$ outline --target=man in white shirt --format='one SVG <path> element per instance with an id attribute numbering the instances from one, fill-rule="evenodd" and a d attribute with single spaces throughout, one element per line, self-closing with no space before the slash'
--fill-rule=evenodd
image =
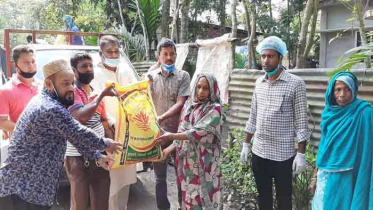
<path id="1" fill-rule="evenodd" d="M 94 89 L 100 92 L 104 90 L 107 82 L 116 82 L 122 86 L 126 86 L 130 84 L 138 81 L 137 77 L 128 64 L 120 61 L 120 49 L 119 41 L 115 36 L 107 35 L 100 38 L 100 54 L 102 62 L 98 64 L 97 68 L 95 68 L 95 74 L 94 79 L 91 84 Z M 132 165 L 110 171 L 111 184 L 110 187 L 109 210 L 126 210 L 129 196 L 130 185 L 136 183 L 137 180 L 136 175 L 136 165 Z M 116 117 L 118 113 L 118 100 L 113 97 L 105 97 L 104 100 L 109 120 L 110 125 L 114 125 Z"/>

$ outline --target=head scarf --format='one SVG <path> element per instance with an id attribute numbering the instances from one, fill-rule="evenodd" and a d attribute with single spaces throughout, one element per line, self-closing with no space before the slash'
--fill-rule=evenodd
<path id="1" fill-rule="evenodd" d="M 337 80 L 335 81 L 340 81 L 345 83 L 348 86 L 352 93 L 352 99 L 353 101 L 356 97 L 356 95 L 358 88 L 357 81 L 356 77 L 350 76 L 345 75 L 341 75 L 335 79 Z M 334 93 L 334 90 L 333 91 Z"/>
<path id="2" fill-rule="evenodd" d="M 197 131 L 206 131 L 212 133 L 220 139 L 221 137 L 221 117 L 222 111 L 221 107 L 220 92 L 216 78 L 210 74 L 199 74 L 196 79 L 192 90 L 192 94 L 187 101 L 184 106 L 180 119 L 179 128 L 179 132 L 188 131 L 186 130 Z M 206 78 L 209 84 L 210 92 L 209 98 L 203 101 L 200 101 L 197 99 L 196 88 L 198 82 L 202 77 Z"/>
<path id="3" fill-rule="evenodd" d="M 262 54 L 264 50 L 269 49 L 274 50 L 281 54 L 282 56 L 286 56 L 287 52 L 288 53 L 286 45 L 279 37 L 275 36 L 271 36 L 262 40 L 258 45 L 256 49 L 256 51 L 260 54 Z"/>
<path id="4" fill-rule="evenodd" d="M 73 16 L 68 15 L 64 15 L 63 17 L 63 21 L 67 23 L 68 27 L 71 29 L 74 25 L 73 20 Z"/>
<path id="5" fill-rule="evenodd" d="M 218 87 L 218 83 L 216 79 L 213 75 L 209 74 L 205 74 L 201 73 L 202 74 L 198 74 L 196 80 L 195 84 L 193 86 L 191 98 L 192 98 L 192 102 L 197 103 L 204 103 L 208 102 L 217 103 L 221 104 L 220 95 L 220 91 Z M 207 80 L 209 84 L 210 90 L 210 95 L 208 99 L 205 99 L 208 101 L 202 101 L 202 102 L 197 99 L 197 92 L 196 87 L 200 79 L 203 78 L 204 76 Z"/>
<path id="6" fill-rule="evenodd" d="M 350 72 L 340 72 L 334 75 L 329 84 L 325 94 L 325 103 L 326 105 L 322 115 L 320 127 L 321 127 L 321 137 L 317 159 L 317 167 L 329 171 L 339 171 L 352 169 L 354 165 L 357 152 L 357 148 L 356 146 L 358 141 L 356 139 L 362 131 L 361 120 L 365 120 L 362 115 L 363 111 L 366 107 L 370 107 L 370 103 L 356 98 L 358 89 L 358 81 L 355 75 Z M 354 97 L 350 103 L 343 107 L 337 105 L 334 95 L 334 88 L 336 81 L 343 81 L 348 85 L 353 93 Z"/>

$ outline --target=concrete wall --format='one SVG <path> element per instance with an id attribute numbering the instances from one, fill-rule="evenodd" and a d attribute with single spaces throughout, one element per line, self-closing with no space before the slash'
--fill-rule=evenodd
<path id="1" fill-rule="evenodd" d="M 344 33 L 341 33 L 342 36 L 338 38 L 334 38 L 341 32 L 337 32 L 323 33 L 321 34 L 320 53 L 320 68 L 334 68 L 338 66 L 337 62 L 340 56 L 344 54 L 347 51 L 356 46 L 356 31 L 348 31 Z"/>
<path id="2" fill-rule="evenodd" d="M 349 28 L 353 27 L 358 29 L 358 25 L 357 21 L 349 22 L 346 21 L 351 18 L 352 18 L 352 14 L 350 10 L 343 5 L 341 3 L 340 5 L 330 6 L 322 8 L 322 12 L 326 13 L 326 22 L 321 22 L 321 25 L 325 24 L 325 28 L 321 28 L 324 29 L 334 29 Z M 365 25 L 366 27 L 373 26 L 373 20 L 365 20 Z"/>
<path id="3" fill-rule="evenodd" d="M 357 38 L 358 24 L 356 21 L 350 22 L 345 22 L 352 17 L 351 11 L 341 4 L 333 4 L 329 6 L 325 6 L 321 8 L 320 31 L 321 40 L 320 47 L 320 68 L 335 68 L 337 65 L 337 61 L 340 56 L 350 49 L 356 46 Z M 369 30 L 373 30 L 373 20 L 365 20 L 365 27 Z M 341 37 L 334 39 L 340 33 Z"/>

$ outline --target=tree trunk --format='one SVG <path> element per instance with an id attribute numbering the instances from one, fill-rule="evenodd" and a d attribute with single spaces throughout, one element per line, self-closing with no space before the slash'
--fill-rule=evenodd
<path id="1" fill-rule="evenodd" d="M 124 20 L 122 8 L 120 0 L 117 0 L 118 7 L 120 16 L 122 23 L 123 27 L 126 27 L 125 20 Z"/>
<path id="2" fill-rule="evenodd" d="M 220 24 L 220 33 L 221 35 L 225 34 L 226 24 L 225 25 L 226 14 L 226 10 L 225 12 L 226 6 L 226 1 L 228 0 L 220 0 L 220 6 L 221 8 L 219 16 Z"/>
<path id="3" fill-rule="evenodd" d="M 290 21 L 291 23 L 290 18 L 290 0 L 287 0 L 287 28 L 288 33 L 287 40 L 287 45 L 290 46 Z M 292 57 L 293 59 L 292 52 L 289 50 L 288 56 L 289 62 L 288 68 L 290 69 L 292 67 L 292 63 L 295 63 L 293 62 L 292 61 Z"/>
<path id="4" fill-rule="evenodd" d="M 189 40 L 189 12 L 191 0 L 184 0 L 183 5 L 182 3 L 181 16 L 181 34 L 180 43 L 187 43 Z"/>
<path id="5" fill-rule="evenodd" d="M 175 7 L 175 12 L 172 23 L 171 38 L 173 40 L 177 43 L 178 43 L 178 32 L 177 28 L 178 30 L 178 24 L 177 26 L 178 20 L 180 7 L 180 3 L 181 4 L 183 0 L 179 3 L 179 0 L 176 0 Z"/>
<path id="6" fill-rule="evenodd" d="M 231 11 L 232 27 L 232 33 L 231 31 L 232 35 L 231 38 L 236 38 L 237 36 L 237 18 L 236 14 L 237 0 L 231 0 Z"/>
<path id="7" fill-rule="evenodd" d="M 306 48 L 306 44 L 307 38 L 308 28 L 311 18 L 314 7 L 314 1 L 316 0 L 308 0 L 307 3 L 306 7 L 303 13 L 303 19 L 302 24 L 299 41 L 298 44 L 298 48 L 297 57 L 296 68 L 305 68 L 306 66 L 306 58 L 304 57 L 304 53 Z"/>
<path id="8" fill-rule="evenodd" d="M 271 1 L 273 0 L 268 0 L 269 10 L 269 12 L 271 20 L 273 20 L 273 16 L 272 7 Z"/>
<path id="9" fill-rule="evenodd" d="M 163 0 L 162 11 L 162 37 L 169 37 L 169 25 L 170 7 L 170 0 Z"/>
<path id="10" fill-rule="evenodd" d="M 194 38 L 192 39 L 197 40 L 198 26 L 197 21 L 198 13 L 198 9 L 196 8 L 193 17 L 194 15 L 193 19 L 194 23 L 193 22 L 193 26 L 194 32 L 193 30 Z"/>
<path id="11" fill-rule="evenodd" d="M 147 40 L 149 40 L 147 32 L 141 11 L 139 5 L 138 0 L 136 0 L 137 11 L 139 16 L 140 21 L 143 31 L 144 36 L 144 40 L 146 55 L 146 60 L 149 61 L 150 59 L 150 54 L 149 43 L 148 45 L 149 41 Z"/>
<path id="12" fill-rule="evenodd" d="M 302 28 L 302 22 L 301 11 L 298 11 L 299 27 L 300 28 Z"/>
<path id="13" fill-rule="evenodd" d="M 255 53 L 254 49 L 253 42 L 256 36 L 256 23 L 255 25 L 256 17 L 256 12 L 255 5 L 248 5 L 248 2 L 246 2 L 245 4 L 244 2 L 244 7 L 246 19 L 246 22 L 248 34 L 249 39 L 247 43 L 248 49 L 248 64 L 246 67 L 246 68 L 251 69 L 256 69 L 257 67 L 257 65 L 255 57 Z"/>
<path id="14" fill-rule="evenodd" d="M 315 38 L 315 33 L 317 22 L 318 13 L 319 9 L 319 0 L 314 0 L 314 7 L 313 11 L 312 22 L 310 36 L 308 38 L 305 50 L 302 57 L 307 58 L 310 51 L 315 42 L 314 36 Z"/>
<path id="15" fill-rule="evenodd" d="M 237 38 L 237 18 L 236 14 L 237 0 L 231 0 L 231 9 L 232 27 L 231 38 Z M 232 42 L 232 59 L 231 64 L 233 70 L 235 67 L 235 46 Z"/>
<path id="16" fill-rule="evenodd" d="M 244 14 L 245 14 L 244 18 L 245 16 L 246 29 L 248 33 L 247 34 L 248 37 L 250 37 L 251 31 L 251 21 L 249 9 L 248 6 L 249 8 L 249 4 L 246 0 L 244 3 L 243 1 Z"/>

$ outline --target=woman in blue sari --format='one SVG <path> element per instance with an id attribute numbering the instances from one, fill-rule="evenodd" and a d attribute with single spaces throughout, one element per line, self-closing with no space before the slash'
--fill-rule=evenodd
<path id="1" fill-rule="evenodd" d="M 333 76 L 328 86 L 325 96 L 325 101 L 326 107 L 322 113 L 321 132 L 321 138 L 316 163 L 318 171 L 317 172 L 316 189 L 312 205 L 313 210 L 373 210 L 373 174 L 372 170 L 373 146 L 373 109 L 370 103 L 357 98 L 358 86 L 358 81 L 355 75 L 349 72 L 340 72 Z"/>

